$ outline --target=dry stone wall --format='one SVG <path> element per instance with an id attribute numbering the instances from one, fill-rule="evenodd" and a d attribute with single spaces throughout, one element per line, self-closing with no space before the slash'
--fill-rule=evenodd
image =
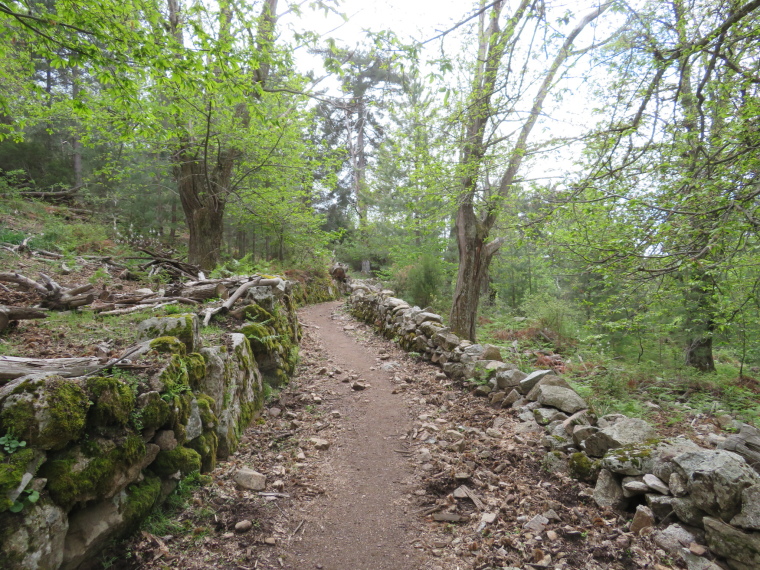
<path id="1" fill-rule="evenodd" d="M 450 378 L 474 380 L 473 394 L 488 398 L 494 407 L 514 409 L 521 422 L 516 432 L 538 436 L 547 452 L 543 462 L 548 470 L 562 470 L 594 486 L 591 494 L 598 505 L 629 513 L 632 519 L 627 532 L 652 534 L 656 545 L 691 570 L 748 570 L 760 568 L 760 430 L 744 423 L 737 435 L 710 438 L 713 448 L 706 449 L 685 438 L 663 439 L 647 421 L 615 414 L 598 417 L 569 383 L 549 370 L 538 370 L 527 374 L 501 359 L 500 347 L 470 343 L 451 333 L 440 316 L 409 305 L 390 291 L 366 282 L 352 282 L 349 301 L 352 314 L 375 327 L 382 335 L 396 340 L 400 346 L 440 365 Z"/>
<path id="2" fill-rule="evenodd" d="M 265 382 L 283 383 L 294 370 L 301 331 L 295 311 L 294 294 L 304 301 L 310 298 L 303 284 L 283 280 L 280 288 L 252 287 L 240 305 L 244 324 L 237 331 L 224 334 L 218 344 L 208 345 L 199 333 L 199 318 L 194 314 L 150 318 L 138 327 L 143 340 L 130 357 L 131 363 L 153 371 L 72 378 L 49 375 L 25 376 L 0 386 L 0 498 L 0 568 L 39 570 L 74 569 L 92 558 L 110 540 L 133 529 L 176 488 L 178 481 L 193 471 L 209 471 L 236 450 L 241 435 L 263 406 Z M 322 282 L 314 296 L 321 300 L 338 292 Z"/>

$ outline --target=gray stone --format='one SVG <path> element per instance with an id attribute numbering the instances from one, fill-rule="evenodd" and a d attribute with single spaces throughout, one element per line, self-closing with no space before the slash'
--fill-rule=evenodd
<path id="1" fill-rule="evenodd" d="M 119 500 L 100 502 L 77 511 L 69 520 L 69 530 L 65 537 L 62 570 L 73 570 L 78 567 L 96 551 L 100 549 L 124 524 L 124 518 L 119 508 Z"/>
<path id="2" fill-rule="evenodd" d="M 246 519 L 238 522 L 235 525 L 235 531 L 241 533 L 246 532 L 251 529 L 253 525 L 252 521 Z"/>
<path id="3" fill-rule="evenodd" d="M 311 437 L 310 442 L 314 445 L 315 449 L 323 451 L 329 449 L 330 445 L 329 441 L 321 438 Z"/>
<path id="4" fill-rule="evenodd" d="M 731 520 L 731 524 L 735 526 L 739 526 L 745 529 L 756 530 L 760 530 L 760 485 L 756 484 L 744 489 L 742 493 L 741 508 L 741 512 Z"/>
<path id="5" fill-rule="evenodd" d="M 610 471 L 606 469 L 601 469 L 593 494 L 593 500 L 601 507 L 610 507 L 614 509 L 621 509 L 625 507 L 627 500 L 624 495 L 622 487 L 616 476 Z"/>
<path id="6" fill-rule="evenodd" d="M 502 407 L 510 406 L 519 400 L 522 396 L 517 391 L 513 389 L 507 394 L 502 403 Z"/>
<path id="7" fill-rule="evenodd" d="M 680 555 L 682 548 L 687 547 L 694 542 L 698 542 L 698 535 L 678 524 L 672 524 L 662 530 L 653 532 L 653 538 L 656 544 L 676 559 Z"/>
<path id="8" fill-rule="evenodd" d="M 497 392 L 492 392 L 489 396 L 489 400 L 492 406 L 497 407 L 501 407 L 506 397 L 506 393 L 502 391 Z"/>
<path id="9" fill-rule="evenodd" d="M 583 443 L 585 452 L 592 456 L 603 457 L 609 450 L 642 443 L 656 437 L 657 433 L 652 426 L 643 420 L 634 418 L 624 418 L 612 425 L 603 429 L 587 438 Z M 635 473 L 627 473 L 632 475 Z"/>
<path id="10" fill-rule="evenodd" d="M 574 431 L 576 426 L 593 426 L 596 419 L 594 414 L 588 410 L 582 410 L 573 414 L 564 421 L 563 424 L 567 432 L 571 435 Z"/>
<path id="11" fill-rule="evenodd" d="M 651 509 L 644 505 L 638 505 L 633 520 L 630 527 L 630 532 L 634 534 L 639 534 L 642 529 L 649 528 L 653 526 L 655 522 L 655 518 Z"/>
<path id="12" fill-rule="evenodd" d="M 692 499 L 703 510 L 713 516 L 725 520 L 730 520 L 740 512 L 742 493 L 744 489 L 760 482 L 760 476 L 738 454 L 723 450 L 699 450 L 684 453 L 674 458 L 673 462 L 687 482 L 687 489 Z"/>
<path id="13" fill-rule="evenodd" d="M 549 451 L 544 457 L 541 462 L 543 468 L 550 473 L 566 473 L 569 468 L 569 462 L 567 456 L 563 453 L 559 451 Z"/>
<path id="14" fill-rule="evenodd" d="M 679 497 L 685 496 L 688 492 L 685 479 L 681 475 L 677 473 L 673 472 L 670 476 L 668 483 L 668 487 L 670 491 L 674 496 Z"/>
<path id="15" fill-rule="evenodd" d="M 448 351 L 454 350 L 457 346 L 459 344 L 460 340 L 458 336 L 452 333 L 448 332 L 440 332 L 433 335 L 432 340 L 435 346 L 440 347 Z"/>
<path id="16" fill-rule="evenodd" d="M 491 380 L 499 389 L 507 390 L 518 386 L 519 382 L 527 376 L 527 375 L 518 369 L 503 369 L 496 372 Z"/>
<path id="17" fill-rule="evenodd" d="M 707 544 L 713 552 L 727 559 L 729 563 L 736 562 L 743 564 L 751 568 L 760 568 L 760 533 L 747 533 L 733 527 L 715 518 L 705 517 L 704 522 Z"/>
<path id="18" fill-rule="evenodd" d="M 200 352 L 206 362 L 206 375 L 200 382 L 196 391 L 209 395 L 214 401 L 212 409 L 217 418 L 216 432 L 218 440 L 217 458 L 224 461 L 238 446 L 238 435 L 249 426 L 241 424 L 243 416 L 250 417 L 247 413 L 253 405 L 260 405 L 263 400 L 263 381 L 247 339 L 242 333 L 230 333 L 222 337 L 223 347 L 202 348 Z"/>
<path id="19" fill-rule="evenodd" d="M 574 448 L 574 442 L 567 434 L 562 425 L 561 422 L 555 422 L 547 431 L 542 440 L 542 444 L 547 448 L 551 450 L 564 451 L 568 451 Z"/>
<path id="20" fill-rule="evenodd" d="M 535 533 L 540 533 L 544 531 L 546 526 L 550 522 L 547 518 L 542 515 L 535 515 L 532 519 L 523 525 L 523 529 L 529 530 Z"/>
<path id="21" fill-rule="evenodd" d="M 643 482 L 641 476 L 633 477 L 635 476 L 628 476 L 623 478 L 622 485 L 625 496 L 629 498 L 634 496 L 648 493 L 650 489 L 647 484 Z"/>
<path id="22" fill-rule="evenodd" d="M 536 408 L 533 412 L 535 420 L 541 425 L 546 425 L 554 421 L 567 419 L 567 417 L 565 414 L 553 408 Z"/>
<path id="23" fill-rule="evenodd" d="M 687 566 L 687 570 L 724 570 L 722 567 L 703 557 L 692 553 L 688 549 L 684 548 L 681 553 L 681 555 Z"/>
<path id="24" fill-rule="evenodd" d="M 518 387 L 518 391 L 522 394 L 526 394 L 545 376 L 553 373 L 553 370 L 538 370 L 531 373 L 519 381 Z"/>
<path id="25" fill-rule="evenodd" d="M 583 442 L 587 439 L 592 435 L 598 431 L 598 428 L 588 425 L 575 425 L 572 433 L 572 437 L 574 442 L 577 446 L 581 447 Z M 567 431 L 565 427 L 563 421 L 563 429 Z"/>
<path id="26" fill-rule="evenodd" d="M 37 504 L 31 506 L 24 512 L 24 516 L 10 515 L 14 517 L 13 526 L 7 529 L 7 534 L 0 535 L 0 558 L 15 558 L 20 561 L 11 566 L 2 565 L 3 569 L 17 568 L 27 570 L 57 570 L 63 561 L 64 547 L 64 542 L 69 526 L 67 515 L 62 509 L 41 499 Z M 5 518 L 10 513 L 2 513 Z"/>
<path id="27" fill-rule="evenodd" d="M 531 401 L 537 401 L 540 387 L 545 386 L 558 386 L 564 388 L 569 389 L 574 391 L 567 381 L 560 377 L 552 374 L 547 374 L 536 383 L 530 391 L 526 394 L 526 398 Z M 518 385 L 518 391 L 520 388 Z"/>
<path id="28" fill-rule="evenodd" d="M 650 508 L 658 521 L 663 520 L 672 515 L 673 511 L 673 504 L 674 498 L 669 496 L 649 493 L 644 496 L 647 504 Z"/>
<path id="29" fill-rule="evenodd" d="M 649 473 L 655 474 L 660 480 L 670 482 L 670 477 L 672 473 L 680 473 L 677 467 L 673 462 L 674 458 L 688 451 L 693 451 L 703 449 L 689 439 L 679 438 L 674 439 L 662 441 L 652 448 L 651 458 L 648 463 Z"/>
<path id="30" fill-rule="evenodd" d="M 486 344 L 482 353 L 480 356 L 480 360 L 484 360 L 503 361 L 500 348 L 494 345 Z"/>
<path id="31" fill-rule="evenodd" d="M 668 486 L 663 483 L 659 478 L 654 475 L 650 474 L 645 474 L 643 477 L 643 482 L 647 485 L 653 490 L 665 495 L 670 493 Z"/>
<path id="32" fill-rule="evenodd" d="M 252 469 L 245 467 L 243 467 L 234 474 L 233 479 L 240 487 L 255 491 L 263 491 L 266 487 L 266 476 Z"/>
<path id="33" fill-rule="evenodd" d="M 598 419 L 598 426 L 602 429 L 610 427 L 619 421 L 628 417 L 623 414 L 614 413 L 616 414 L 608 414 Z"/>
<path id="34" fill-rule="evenodd" d="M 191 402 L 189 415 L 187 425 L 185 426 L 186 432 L 186 438 L 188 442 L 200 436 L 203 431 L 203 427 L 197 400 L 194 398 Z"/>
<path id="35" fill-rule="evenodd" d="M 142 322 L 138 326 L 138 340 L 149 340 L 166 336 L 172 336 L 177 338 L 185 344 L 188 353 L 199 351 L 201 344 L 199 329 L 199 321 L 197 315 L 189 312 L 188 314 L 154 317 L 148 319 Z"/>
<path id="36" fill-rule="evenodd" d="M 442 323 L 442 317 L 436 314 L 428 312 L 421 312 L 414 317 L 414 321 L 417 326 L 421 325 L 425 322 L 431 322 Z"/>
<path id="37" fill-rule="evenodd" d="M 538 433 L 543 431 L 542 427 L 536 422 L 531 417 L 531 420 L 518 423 L 514 428 L 515 434 L 519 434 Z"/>
<path id="38" fill-rule="evenodd" d="M 538 389 L 536 400 L 543 405 L 554 407 L 564 412 L 571 414 L 588 407 L 587 403 L 572 389 L 556 386 L 540 385 Z"/>
<path id="39" fill-rule="evenodd" d="M 161 430 L 156 433 L 152 443 L 158 446 L 161 451 L 170 451 L 176 448 L 178 444 L 175 434 L 173 430 Z"/>
<path id="40" fill-rule="evenodd" d="M 671 504 L 678 519 L 687 524 L 694 527 L 702 528 L 704 518 L 707 514 L 691 496 L 685 496 L 672 499 Z"/>

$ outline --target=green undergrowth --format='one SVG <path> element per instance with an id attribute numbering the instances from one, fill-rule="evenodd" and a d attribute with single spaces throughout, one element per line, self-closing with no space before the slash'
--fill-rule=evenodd
<path id="1" fill-rule="evenodd" d="M 597 411 L 600 415 L 614 412 L 674 425 L 696 413 L 711 414 L 732 413 L 737 419 L 760 426 L 760 381 L 748 375 L 753 370 L 747 363 L 742 369 L 738 360 L 729 347 L 719 346 L 715 348 L 716 372 L 707 374 L 685 366 L 682 346 L 678 339 L 665 336 L 640 343 L 637 338 L 614 338 L 608 335 L 596 334 L 577 325 L 578 315 L 572 312 L 562 313 L 557 307 L 533 308 L 544 317 L 528 318 L 521 312 L 498 307 L 485 308 L 484 315 L 479 319 L 478 342 L 502 345 L 504 357 L 525 372 L 548 367 L 545 355 L 557 354 L 561 358 L 558 370 Z"/>
<path id="2" fill-rule="evenodd" d="M 212 478 L 195 471 L 177 483 L 177 487 L 160 507 L 156 508 L 142 523 L 140 529 L 157 536 L 164 536 L 168 535 L 181 536 L 192 534 L 199 538 L 211 532 L 210 524 L 213 523 L 214 511 L 208 508 L 191 508 L 193 494 L 199 489 L 211 484 Z"/>

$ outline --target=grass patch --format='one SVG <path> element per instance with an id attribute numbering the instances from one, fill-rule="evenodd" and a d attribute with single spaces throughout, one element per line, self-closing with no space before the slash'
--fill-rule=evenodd
<path id="1" fill-rule="evenodd" d="M 197 539 L 201 538 L 212 531 L 205 524 L 214 519 L 214 511 L 208 508 L 191 509 L 191 500 L 195 491 L 211 483 L 211 477 L 194 472 L 179 482 L 177 488 L 171 493 L 163 504 L 152 512 L 142 523 L 141 529 L 157 536 L 171 535 L 176 536 L 192 536 Z"/>

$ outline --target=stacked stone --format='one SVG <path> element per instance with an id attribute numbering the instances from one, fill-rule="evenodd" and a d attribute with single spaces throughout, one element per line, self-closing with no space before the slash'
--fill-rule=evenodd
<path id="1" fill-rule="evenodd" d="M 224 334 L 220 346 L 203 346 L 197 314 L 152 317 L 138 326 L 141 343 L 129 359 L 157 372 L 148 377 L 128 375 L 69 378 L 47 375 L 33 375 L 19 378 L 0 387 L 0 433 L 25 444 L 14 451 L 0 446 L 0 549 L 3 569 L 73 569 L 94 556 L 109 540 L 133 528 L 191 472 L 213 470 L 217 459 L 225 459 L 237 449 L 239 438 L 263 406 L 264 381 L 245 329 L 258 322 L 254 320 L 237 332 Z M 240 303 L 249 303 L 242 311 L 260 318 L 262 325 L 250 335 L 258 342 L 256 354 L 268 370 L 293 372 L 300 329 L 294 307 L 287 292 L 256 289 Z"/>
<path id="2" fill-rule="evenodd" d="M 539 370 L 526 375 L 511 364 L 502 362 L 499 347 L 461 340 L 442 324 L 441 317 L 394 297 L 394 292 L 364 282 L 352 282 L 350 300 L 352 315 L 374 326 L 385 336 L 396 340 L 401 347 L 440 365 L 450 378 L 474 380 L 476 387 L 472 393 L 489 398 L 494 407 L 514 408 L 520 421 L 517 434 L 537 433 L 548 452 L 544 462 L 548 469 L 568 471 L 575 478 L 594 484 L 593 497 L 599 506 L 635 513 L 628 531 L 635 533 L 652 533 L 657 545 L 675 558 L 682 559 L 690 570 L 719 570 L 727 566 L 733 570 L 749 570 L 760 568 L 760 482 L 758 454 L 760 447 L 760 430 L 744 424 L 739 435 L 717 443 L 721 449 L 705 449 L 684 438 L 660 439 L 655 429 L 644 420 L 613 414 L 598 418 L 583 399 L 566 381 L 549 370 Z M 708 553 L 704 543 L 714 555 L 724 559 L 720 565 L 704 556 Z"/>

